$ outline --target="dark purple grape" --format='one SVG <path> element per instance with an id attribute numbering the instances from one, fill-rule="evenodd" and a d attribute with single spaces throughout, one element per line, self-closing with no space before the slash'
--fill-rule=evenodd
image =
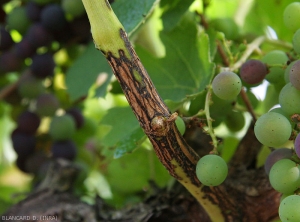
<path id="1" fill-rule="evenodd" d="M 17 156 L 16 162 L 15 163 L 19 170 L 20 170 L 25 173 L 29 173 L 28 169 L 27 171 L 26 163 L 28 156 Z"/>
<path id="2" fill-rule="evenodd" d="M 66 25 L 66 21 L 65 14 L 61 6 L 57 4 L 50 4 L 43 8 L 43 9 L 41 13 L 41 23 L 48 29 L 52 31 L 55 31 L 62 30 L 62 28 Z"/>
<path id="3" fill-rule="evenodd" d="M 12 132 L 11 136 L 12 144 L 14 149 L 18 155 L 18 156 L 22 156 L 24 157 L 34 153 L 35 150 L 36 140 L 34 135 L 32 135 L 22 132 L 18 129 L 16 129 Z"/>
<path id="4" fill-rule="evenodd" d="M 264 79 L 268 72 L 267 68 L 265 64 L 258 60 L 256 60 L 252 59 L 247 61 L 241 66 L 240 73 L 241 79 L 246 83 L 251 84 L 255 84 L 259 83 Z"/>
<path id="5" fill-rule="evenodd" d="M 300 90 L 300 60 L 297 60 L 292 66 L 290 70 L 289 77 L 289 79 L 292 85 L 298 90 Z"/>
<path id="6" fill-rule="evenodd" d="M 22 132 L 30 134 L 34 134 L 37 130 L 40 124 L 40 117 L 36 114 L 32 112 L 28 111 L 23 111 L 19 116 L 17 122 L 17 128 Z"/>
<path id="7" fill-rule="evenodd" d="M 76 126 L 77 129 L 81 128 L 83 126 L 84 122 L 84 117 L 81 110 L 78 108 L 71 108 L 67 110 L 66 113 L 70 115 L 74 118 Z"/>
<path id="8" fill-rule="evenodd" d="M 14 42 L 10 34 L 7 30 L 2 27 L 0 30 L 0 51 L 4 51 L 9 49 L 10 48 L 14 45 Z"/>
<path id="9" fill-rule="evenodd" d="M 19 58 L 24 59 L 30 57 L 34 55 L 36 51 L 36 48 L 29 42 L 27 38 L 23 38 L 20 42 L 16 44 L 14 49 L 16 54 Z"/>
<path id="10" fill-rule="evenodd" d="M 53 143 L 51 147 L 52 157 L 57 158 L 63 158 L 65 159 L 72 160 L 75 158 L 77 153 L 76 146 L 74 142 L 70 140 L 65 140 L 67 141 L 57 141 Z"/>
<path id="11" fill-rule="evenodd" d="M 295 140 L 294 144 L 294 148 L 296 153 L 299 158 L 300 158 L 300 134 L 298 134 Z"/>
<path id="12" fill-rule="evenodd" d="M 58 108 L 59 108 L 59 102 L 57 98 L 54 95 L 50 94 L 42 94 L 36 98 L 36 113 L 40 115 L 41 116 L 53 116 Z"/>
<path id="13" fill-rule="evenodd" d="M 292 157 L 293 153 L 294 152 L 290 149 L 286 148 L 280 148 L 272 151 L 268 156 L 265 162 L 264 169 L 265 167 L 265 172 L 266 172 L 268 176 L 271 169 L 271 168 L 276 162 L 282 159 L 288 159 Z"/>
<path id="14" fill-rule="evenodd" d="M 40 18 L 42 7 L 40 6 L 36 3 L 32 1 L 29 1 L 26 6 L 26 14 L 28 18 L 32 21 L 38 21 Z"/>
<path id="15" fill-rule="evenodd" d="M 52 42 L 53 38 L 52 34 L 40 23 L 33 23 L 35 24 L 31 25 L 27 32 L 26 37 L 31 44 L 35 47 L 37 48 L 42 46 L 46 46 L 48 45 Z"/>
<path id="16" fill-rule="evenodd" d="M 0 24 L 5 24 L 5 20 L 7 15 L 3 8 L 4 7 L 0 7 Z M 8 0 L 4 0 L 2 1 L 1 1 L 0 5 L 5 3 L 6 2 L 10 1 Z"/>
<path id="17" fill-rule="evenodd" d="M 21 68 L 23 61 L 23 60 L 18 57 L 14 51 L 8 51 L 1 54 L 0 59 L 0 71 L 3 72 L 10 72 L 17 71 Z"/>
<path id="18" fill-rule="evenodd" d="M 39 54 L 32 57 L 32 63 L 30 67 L 31 70 L 34 76 L 35 76 L 42 79 L 48 77 L 53 76 L 54 72 L 55 64 L 53 57 L 53 55 L 49 53 L 44 53 L 46 54 Z"/>
<path id="19" fill-rule="evenodd" d="M 81 43 L 85 43 L 91 39 L 91 34 L 90 29 L 91 29 L 89 21 L 87 16 L 85 15 L 78 18 L 73 19 L 70 25 L 72 33 L 74 34 L 79 41 Z"/>

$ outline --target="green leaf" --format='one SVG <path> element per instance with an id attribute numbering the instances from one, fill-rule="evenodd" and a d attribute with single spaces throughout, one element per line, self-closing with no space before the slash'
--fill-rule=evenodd
<path id="1" fill-rule="evenodd" d="M 187 0 L 183 1 L 177 0 L 176 1 L 172 0 L 163 0 L 161 4 L 163 6 L 165 5 L 170 6 L 166 8 L 162 16 L 163 23 L 164 29 L 165 31 L 169 31 L 171 30 L 177 25 L 181 18 L 189 8 L 190 6 L 194 1 L 195 0 Z"/>
<path id="2" fill-rule="evenodd" d="M 107 85 L 112 75 L 112 71 L 105 58 L 98 50 L 96 50 L 93 42 L 91 42 L 83 53 L 73 64 L 68 70 L 66 74 L 66 83 L 68 90 L 69 95 L 71 100 L 75 100 L 80 97 L 87 95 L 89 89 L 95 82 L 99 74 L 102 72 L 108 73 L 107 74 L 106 82 L 99 87 L 99 91 L 98 96 L 104 96 L 105 94 Z"/>
<path id="3" fill-rule="evenodd" d="M 166 55 L 162 58 L 157 58 L 153 56 L 144 49 L 137 47 L 136 51 L 149 74 L 162 99 L 167 99 L 175 101 L 181 101 L 188 95 L 203 91 L 210 82 L 213 76 L 214 64 L 211 62 L 208 36 L 204 33 L 199 34 L 195 20 L 188 17 L 186 17 L 171 31 L 166 33 L 162 32 L 160 36 L 166 50 Z"/>
<path id="4" fill-rule="evenodd" d="M 264 34 L 266 28 L 269 26 L 274 29 L 277 35 L 280 40 L 284 40 L 291 41 L 292 32 L 287 29 L 284 24 L 283 19 L 283 14 L 285 7 L 293 1 L 288 0 L 276 1 L 266 1 L 256 0 L 253 4 L 253 6 L 245 21 L 244 31 L 259 34 L 259 35 Z"/>
<path id="5" fill-rule="evenodd" d="M 75 100 L 83 96 L 87 95 L 90 88 L 95 82 L 99 74 L 103 72 L 107 73 L 107 77 L 105 82 L 101 86 L 96 89 L 96 96 L 100 97 L 104 97 L 106 94 L 106 90 L 111 78 L 112 74 L 111 69 L 106 60 L 100 51 L 96 50 L 92 41 L 87 47 L 84 53 L 78 57 L 78 58 L 68 70 L 66 74 L 66 83 L 68 90 L 69 95 L 71 100 Z M 143 23 L 147 16 L 151 13 L 154 6 L 157 0 L 133 0 L 129 1 L 125 0 L 119 0 L 112 5 L 113 10 L 123 25 L 126 31 L 130 34 L 141 24 Z"/>
<path id="6" fill-rule="evenodd" d="M 130 107 L 115 107 L 107 111 L 108 112 L 103 118 L 100 124 L 109 126 L 110 128 L 109 132 L 105 136 L 102 141 L 102 144 L 107 147 L 116 147 L 114 157 L 117 158 L 128 152 L 130 152 L 136 148 L 145 137 L 145 135 L 139 124 Z"/>
<path id="7" fill-rule="evenodd" d="M 129 35 L 141 24 L 142 24 L 147 17 L 152 11 L 157 2 L 157 0 L 129 0 L 131 1 L 125 0 L 119 0 L 113 3 L 112 7 L 116 15 L 124 27 L 126 31 Z"/>

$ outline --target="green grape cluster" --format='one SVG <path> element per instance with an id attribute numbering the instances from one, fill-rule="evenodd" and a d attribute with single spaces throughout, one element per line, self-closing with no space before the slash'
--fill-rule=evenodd
<path id="1" fill-rule="evenodd" d="M 257 138 L 263 145 L 275 148 L 266 159 L 265 166 L 266 173 L 268 174 L 270 183 L 273 188 L 282 194 L 279 210 L 279 216 L 282 222 L 293 222 L 300 221 L 300 215 L 299 211 L 300 201 L 299 191 L 300 185 L 300 168 L 299 164 L 300 160 L 300 109 L 300 60 L 298 59 L 300 54 L 300 23 L 298 22 L 300 18 L 300 2 L 293 2 L 286 7 L 283 14 L 283 19 L 285 26 L 293 32 L 292 40 L 293 51 L 292 56 L 287 57 L 287 53 L 279 50 L 273 50 L 263 56 L 262 61 L 267 65 L 269 72 L 266 76 L 266 80 L 273 85 L 278 94 L 279 107 L 269 111 L 258 118 L 255 124 L 254 131 Z M 288 141 L 293 142 L 294 148 L 283 148 Z"/>

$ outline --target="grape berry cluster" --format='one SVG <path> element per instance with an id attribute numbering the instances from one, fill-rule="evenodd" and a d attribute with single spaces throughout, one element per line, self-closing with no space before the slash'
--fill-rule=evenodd
<path id="1" fill-rule="evenodd" d="M 91 40 L 90 25 L 81 0 L 63 0 L 59 1 L 49 0 L 29 0 L 17 5 L 7 12 L 0 22 L 0 87 L 5 87 L 10 75 L 17 75 L 19 79 L 15 89 L 4 99 L 13 105 L 13 118 L 16 122 L 16 127 L 11 134 L 12 145 L 17 155 L 16 163 L 19 169 L 27 173 L 36 173 L 39 168 L 51 158 L 63 158 L 74 161 L 77 153 L 76 144 L 73 140 L 74 133 L 86 123 L 79 105 L 63 101 L 63 103 L 55 90 L 54 81 L 57 71 L 68 68 L 68 63 L 57 63 L 55 57 L 60 50 L 65 50 L 70 60 L 75 59 L 80 45 L 85 45 Z M 50 124 L 48 129 L 42 124 L 50 118 Z M 4 8 L 5 2 L 1 2 L 0 6 Z"/>
<path id="2" fill-rule="evenodd" d="M 293 2 L 286 7 L 283 16 L 284 23 L 294 34 L 292 39 L 293 51 L 288 54 L 280 50 L 274 50 L 267 53 L 260 60 L 256 59 L 250 59 L 243 64 L 240 69 L 239 75 L 230 71 L 223 71 L 216 75 L 212 82 L 212 88 L 215 95 L 223 100 L 227 100 L 234 101 L 240 92 L 243 84 L 247 89 L 260 83 L 265 79 L 272 85 L 279 95 L 278 100 L 280 106 L 260 116 L 255 123 L 254 130 L 255 135 L 262 144 L 273 149 L 267 158 L 265 164 L 265 170 L 269 178 L 271 186 L 276 190 L 282 194 L 281 202 L 279 208 L 279 213 L 280 219 L 284 222 L 300 221 L 300 213 L 299 209 L 300 201 L 299 189 L 300 185 L 300 102 L 300 60 L 297 59 L 300 54 L 300 15 L 300 2 Z M 199 179 L 204 185 L 211 186 L 218 185 L 224 181 L 228 171 L 225 161 L 220 157 L 216 155 L 207 155 L 199 160 L 196 171 Z M 283 148 L 289 141 L 293 141 L 294 148 Z"/>

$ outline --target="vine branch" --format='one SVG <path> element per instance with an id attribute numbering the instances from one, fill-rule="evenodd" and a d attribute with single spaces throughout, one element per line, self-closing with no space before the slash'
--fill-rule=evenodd
<path id="1" fill-rule="evenodd" d="M 145 133 L 148 137 L 152 144 L 157 156 L 172 176 L 178 180 L 198 201 L 208 214 L 212 221 L 225 221 L 226 213 L 222 211 L 216 202 L 212 201 L 214 198 L 207 198 L 206 193 L 202 190 L 203 186 L 196 177 L 196 165 L 199 158 L 197 154 L 187 143 L 181 135 L 176 126 L 175 122 L 177 114 L 171 114 L 168 108 L 160 97 L 149 76 L 139 59 L 131 44 L 123 27 L 115 15 L 107 0 L 82 0 L 91 24 L 91 29 L 96 48 L 100 50 L 106 58 L 112 69 L 134 113 Z"/>

